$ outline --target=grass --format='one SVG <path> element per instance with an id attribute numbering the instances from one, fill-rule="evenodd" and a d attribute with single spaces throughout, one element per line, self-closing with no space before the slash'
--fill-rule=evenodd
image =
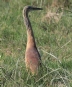
<path id="1" fill-rule="evenodd" d="M 44 3 L 42 7 L 45 9 L 43 11 L 39 11 L 33 12 L 29 14 L 33 29 L 38 49 L 41 55 L 43 65 L 43 69 L 38 72 L 40 72 L 37 76 L 33 76 L 31 75 L 27 72 L 25 67 L 24 56 L 26 45 L 27 38 L 26 35 L 26 31 L 23 20 L 22 13 L 23 7 L 26 5 L 35 5 L 39 7 L 41 6 L 41 3 L 39 1 L 38 3 L 31 0 L 29 1 L 23 0 L 19 1 L 15 0 L 13 3 L 11 0 L 9 2 L 1 1 L 0 6 L 0 16 L 1 14 L 0 21 L 0 83 L 1 87 L 72 87 L 72 12 L 67 9 L 68 10 L 64 9 L 63 12 L 63 14 L 60 20 L 59 20 L 57 24 L 53 19 L 49 22 L 48 19 L 43 21 L 42 21 L 47 12 L 46 5 L 47 7 L 47 1 L 45 2 Z"/>

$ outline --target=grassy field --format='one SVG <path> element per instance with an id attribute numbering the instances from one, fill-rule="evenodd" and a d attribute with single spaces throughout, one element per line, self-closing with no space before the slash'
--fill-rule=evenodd
<path id="1" fill-rule="evenodd" d="M 14 0 L 14 2 L 11 0 L 0 0 L 0 85 L 1 85 L 0 87 L 72 87 L 72 10 L 67 8 L 54 8 L 48 7 L 48 2 L 47 0 L 43 2 L 43 5 L 40 0 L 35 1 L 31 0 L 27 1 L 28 0 L 19 0 L 21 1 Z M 24 56 L 26 45 L 27 38 L 26 35 L 26 29 L 24 25 L 23 15 L 22 13 L 23 7 L 26 5 L 33 5 L 38 7 L 42 7 L 44 9 L 41 11 L 30 12 L 29 17 L 30 18 L 34 33 L 37 46 L 41 56 L 43 67 L 43 69 L 38 72 L 40 73 L 36 76 L 33 76 L 31 75 L 27 72 L 25 67 Z M 50 15 L 48 14 L 52 14 L 52 16 Z M 62 14 L 62 15 L 59 14 L 63 13 Z"/>

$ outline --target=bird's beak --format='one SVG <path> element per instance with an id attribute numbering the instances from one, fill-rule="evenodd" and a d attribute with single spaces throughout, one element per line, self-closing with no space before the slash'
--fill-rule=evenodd
<path id="1" fill-rule="evenodd" d="M 43 8 L 39 8 L 33 7 L 32 10 L 43 10 Z"/>

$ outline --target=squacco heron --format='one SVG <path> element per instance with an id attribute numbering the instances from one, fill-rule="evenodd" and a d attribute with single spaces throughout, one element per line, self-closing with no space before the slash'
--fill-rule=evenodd
<path id="1" fill-rule="evenodd" d="M 25 56 L 25 62 L 27 70 L 29 70 L 34 76 L 34 74 L 38 74 L 38 70 L 41 64 L 41 59 L 40 55 L 36 46 L 35 40 L 32 28 L 28 15 L 28 13 L 32 10 L 42 10 L 42 8 L 38 8 L 30 6 L 25 6 L 23 10 L 23 14 L 24 22 L 26 27 L 27 33 L 27 42 Z"/>

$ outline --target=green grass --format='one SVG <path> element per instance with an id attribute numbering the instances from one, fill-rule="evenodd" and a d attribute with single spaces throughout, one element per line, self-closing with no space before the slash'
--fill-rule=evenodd
<path id="1" fill-rule="evenodd" d="M 63 10 L 63 14 L 61 18 L 58 23 L 57 23 L 52 20 L 51 20 L 50 24 L 46 19 L 46 21 L 42 21 L 43 17 L 46 15 L 47 11 L 46 7 L 48 2 L 46 0 L 43 5 L 44 6 L 41 6 L 41 4 L 40 2 L 36 3 L 38 2 L 32 0 L 28 1 L 24 0 L 19 0 L 21 1 L 14 0 L 14 2 L 13 2 L 10 0 L 9 2 L 5 2 L 1 0 L 0 1 L 0 40 L 0 83 L 1 87 L 72 87 L 72 12 L 70 12 L 68 8 L 67 10 L 65 9 Z M 26 35 L 26 27 L 25 29 L 22 13 L 23 7 L 26 5 L 32 5 L 40 7 L 40 6 L 42 7 L 45 9 L 43 11 L 39 11 L 33 12 L 29 14 L 33 29 L 37 46 L 39 51 L 40 52 L 43 65 L 43 69 L 40 70 L 38 75 L 37 76 L 33 76 L 27 72 L 25 67 L 24 56 L 26 45 L 27 38 Z"/>

